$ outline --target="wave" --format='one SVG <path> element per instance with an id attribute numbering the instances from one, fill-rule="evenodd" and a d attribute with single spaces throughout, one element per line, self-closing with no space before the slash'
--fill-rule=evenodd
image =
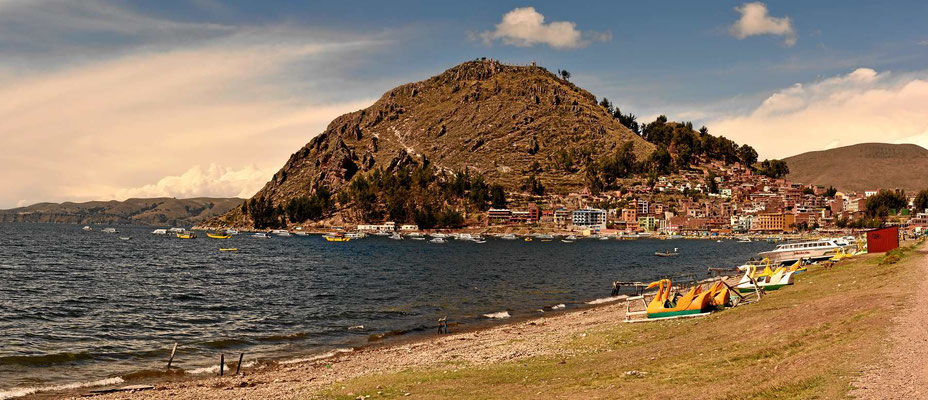
<path id="1" fill-rule="evenodd" d="M 507 311 L 502 311 L 500 312 L 484 314 L 483 315 L 484 317 L 494 319 L 499 319 L 510 318 L 511 316 L 509 312 Z"/>
<path id="2" fill-rule="evenodd" d="M 207 374 L 218 374 L 220 368 L 219 364 L 211 366 L 193 369 L 185 372 L 194 375 Z M 235 372 L 233 368 L 237 362 L 227 362 L 225 368 L 226 372 L 227 371 Z M 256 365 L 256 361 L 250 361 L 242 363 L 242 368 L 248 368 Z"/>
<path id="3" fill-rule="evenodd" d="M 562 303 L 560 304 L 558 304 L 551 307 L 552 311 L 553 310 L 563 309 L 566 308 L 566 305 Z"/>
<path id="4" fill-rule="evenodd" d="M 588 302 L 585 304 L 592 305 L 602 304 L 606 303 L 618 301 L 627 299 L 629 297 L 626 295 L 621 295 L 617 296 L 614 296 L 603 298 L 596 299 Z"/>
<path id="5" fill-rule="evenodd" d="M 85 382 L 80 382 L 58 385 L 54 385 L 38 387 L 18 387 L 0 390 L 0 400 L 3 400 L 35 394 L 40 392 L 59 391 L 90 387 L 115 385 L 125 382 L 122 378 L 118 377 L 108 378 L 95 381 Z"/>
<path id="6" fill-rule="evenodd" d="M 213 341 L 203 342 L 203 346 L 213 349 L 222 349 L 236 347 L 242 347 L 240 346 L 251 344 L 248 340 L 227 338 Z"/>
<path id="7" fill-rule="evenodd" d="M 355 351 L 350 348 L 339 348 L 334 350 L 318 355 L 306 358 L 301 358 L 279 361 L 278 364 L 286 365 L 300 363 L 316 361 L 324 359 L 331 358 L 343 353 L 349 353 Z"/>
<path id="8" fill-rule="evenodd" d="M 59 353 L 43 355 L 25 356 L 10 356 L 0 357 L 0 365 L 8 365 L 37 366 L 48 366 L 88 360 L 95 358 L 88 353 L 81 353 Z"/>

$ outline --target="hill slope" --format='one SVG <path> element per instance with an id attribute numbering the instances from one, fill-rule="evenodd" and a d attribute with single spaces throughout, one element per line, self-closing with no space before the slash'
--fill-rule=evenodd
<path id="1" fill-rule="evenodd" d="M 148 199 L 129 199 L 125 201 L 96 201 L 81 203 L 66 202 L 62 203 L 39 203 L 30 206 L 0 211 L 0 222 L 72 223 L 81 224 L 138 224 L 168 226 L 189 226 L 226 213 L 232 209 L 241 206 L 243 199 L 233 198 L 197 198 L 185 199 L 163 198 L 152 198 Z"/>
<path id="2" fill-rule="evenodd" d="M 790 173 L 787 177 L 791 181 L 835 186 L 838 190 L 855 191 L 902 188 L 910 193 L 928 188 L 928 150 L 916 145 L 907 144 L 864 143 L 829 150 L 809 152 L 786 158 Z"/>
<path id="3" fill-rule="evenodd" d="M 583 187 L 585 177 L 583 172 L 543 167 L 553 162 L 557 154 L 564 151 L 591 152 L 594 159 L 605 156 L 631 140 L 638 159 L 650 154 L 654 147 L 614 119 L 605 108 L 597 104 L 595 96 L 539 66 L 509 66 L 491 60 L 465 62 L 427 80 L 403 85 L 389 91 L 370 107 L 338 117 L 328 125 L 327 129 L 294 154 L 255 197 L 268 198 L 276 205 L 298 196 L 308 195 L 324 185 L 335 194 L 358 173 L 378 169 L 393 172 L 398 166 L 428 162 L 439 171 L 459 171 L 468 168 L 483 175 L 488 182 L 497 183 L 510 190 L 516 190 L 536 161 L 542 168 L 536 175 L 550 191 L 563 192 Z M 242 222 L 232 214 L 225 222 Z"/>

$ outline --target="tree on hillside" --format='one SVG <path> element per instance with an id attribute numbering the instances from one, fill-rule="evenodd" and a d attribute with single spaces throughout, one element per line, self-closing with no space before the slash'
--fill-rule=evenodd
<path id="1" fill-rule="evenodd" d="M 831 186 L 826 190 L 825 195 L 827 197 L 833 197 L 837 194 L 837 190 L 835 187 Z"/>
<path id="2" fill-rule="evenodd" d="M 921 190 L 916 196 L 913 202 L 913 205 L 917 213 L 918 212 L 924 212 L 927 207 L 928 209 L 928 190 Z"/>
<path id="3" fill-rule="evenodd" d="M 541 181 L 537 179 L 534 173 L 526 178 L 522 185 L 522 189 L 534 195 L 544 195 L 545 191 L 545 188 L 541 182 Z"/>
<path id="4" fill-rule="evenodd" d="M 741 163 L 749 168 L 757 162 L 758 154 L 754 148 L 744 143 L 738 150 L 738 157 Z"/>
<path id="5" fill-rule="evenodd" d="M 775 159 L 764 160 L 761 164 L 760 173 L 771 178 L 778 179 L 783 177 L 789 174 L 789 168 L 786 162 L 781 160 Z"/>
<path id="6" fill-rule="evenodd" d="M 504 189 L 501 185 L 497 184 L 493 184 L 490 188 L 491 206 L 494 208 L 506 208 L 507 204 L 506 194 Z"/>
<path id="7" fill-rule="evenodd" d="M 618 120 L 618 122 L 632 131 L 637 134 L 640 134 L 640 127 L 636 119 L 635 115 L 631 113 L 623 114 L 619 108 L 615 108 L 613 112 L 613 117 Z"/>
<path id="8" fill-rule="evenodd" d="M 614 111 L 614 106 L 609 101 L 607 98 L 603 97 L 603 98 L 599 104 L 601 106 L 607 109 L 607 110 L 611 115 Z"/>
<path id="9" fill-rule="evenodd" d="M 571 73 L 566 70 L 558 70 L 558 72 L 562 79 L 567 80 L 569 80 L 571 76 Z"/>

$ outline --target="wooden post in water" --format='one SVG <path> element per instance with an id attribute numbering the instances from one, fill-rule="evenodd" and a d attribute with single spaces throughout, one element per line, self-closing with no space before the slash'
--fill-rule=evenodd
<path id="1" fill-rule="evenodd" d="M 235 375 L 239 375 L 239 373 L 241 369 L 244 353 L 240 353 L 240 357 L 237 365 Z"/>
<path id="2" fill-rule="evenodd" d="M 220 361 L 219 376 L 223 376 L 224 370 L 224 354 L 221 354 L 220 357 Z"/>
<path id="3" fill-rule="evenodd" d="M 167 369 L 170 369 L 177 347 L 177 342 L 175 342 L 169 360 L 167 364 Z"/>

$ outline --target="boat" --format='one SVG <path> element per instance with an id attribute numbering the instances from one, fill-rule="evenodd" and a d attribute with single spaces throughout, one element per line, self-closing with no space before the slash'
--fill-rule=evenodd
<path id="1" fill-rule="evenodd" d="M 515 235 L 511 233 L 508 233 L 501 236 L 500 235 L 500 239 L 507 240 L 515 240 L 519 238 Z"/>
<path id="2" fill-rule="evenodd" d="M 306 236 L 310 235 L 306 232 L 300 231 L 298 231 L 293 233 L 296 235 L 299 236 Z"/>
<path id="3" fill-rule="evenodd" d="M 601 236 L 596 239 L 603 241 L 608 240 L 611 238 L 608 236 Z"/>
<path id="4" fill-rule="evenodd" d="M 350 233 L 345 233 L 343 236 L 347 238 L 354 239 L 360 239 L 366 237 L 366 234 L 362 232 L 348 232 Z"/>
<path id="5" fill-rule="evenodd" d="M 755 282 L 757 287 L 762 288 L 766 291 L 776 290 L 785 286 L 793 284 L 793 272 L 789 272 L 786 267 L 780 267 L 771 272 L 769 264 L 764 268 L 764 272 L 757 274 L 757 270 L 758 266 L 754 264 L 748 264 L 737 267 L 739 270 L 744 271 L 744 274 L 739 282 L 734 288 L 742 293 L 751 292 L 755 290 Z"/>
<path id="6" fill-rule="evenodd" d="M 378 236 L 388 236 L 392 233 L 390 233 L 386 231 L 377 231 L 373 233 L 373 235 Z"/>
<path id="7" fill-rule="evenodd" d="M 231 238 L 231 235 L 216 233 L 208 232 L 207 235 L 209 238 L 220 239 L 227 239 Z"/>
<path id="8" fill-rule="evenodd" d="M 655 287 L 659 288 L 657 294 L 649 303 L 646 309 L 647 314 L 647 318 L 651 319 L 673 317 L 677 316 L 701 314 L 711 311 L 715 304 L 712 291 L 702 291 L 701 287 L 697 285 L 692 287 L 684 296 L 678 298 L 679 292 L 671 297 L 672 283 L 670 279 L 663 279 L 652 283 L 647 286 L 648 289 Z"/>
<path id="9" fill-rule="evenodd" d="M 423 234 L 422 234 L 418 232 L 412 232 L 407 235 L 407 236 L 411 237 L 410 238 L 423 237 Z"/>
<path id="10" fill-rule="evenodd" d="M 736 242 L 741 243 L 750 243 L 752 242 L 750 238 L 744 237 L 745 238 L 741 238 Z"/>
<path id="11" fill-rule="evenodd" d="M 562 239 L 561 241 L 564 243 L 574 243 L 574 240 Z"/>
<path id="12" fill-rule="evenodd" d="M 107 233 L 118 233 L 117 229 L 110 227 L 102 229 L 102 232 Z"/>
<path id="13" fill-rule="evenodd" d="M 424 241 L 425 239 L 425 237 L 419 236 L 415 236 L 410 238 L 412 239 L 410 240 Z"/>
<path id="14" fill-rule="evenodd" d="M 330 234 L 322 235 L 323 239 L 324 237 L 326 242 L 350 242 L 351 238 L 344 235 L 345 234 L 339 233 L 328 233 Z"/>
<path id="15" fill-rule="evenodd" d="M 430 237 L 435 238 L 441 238 L 443 239 L 448 237 L 448 235 L 441 233 L 437 232 L 435 233 L 429 234 Z"/>
<path id="16" fill-rule="evenodd" d="M 267 233 L 263 232 L 257 232 L 253 234 L 252 237 L 259 238 L 266 238 L 264 239 L 270 238 Z"/>
<path id="17" fill-rule="evenodd" d="M 655 252 L 654 254 L 655 256 L 664 257 L 673 257 L 678 255 L 678 248 L 674 248 L 672 252 L 671 251 L 665 252 Z"/>
<path id="18" fill-rule="evenodd" d="M 482 244 L 486 243 L 486 240 L 474 240 L 474 242 L 478 244 Z"/>
<path id="19" fill-rule="evenodd" d="M 468 233 L 459 233 L 455 238 L 455 239 L 469 241 L 474 239 L 473 235 L 472 235 Z"/>
<path id="20" fill-rule="evenodd" d="M 395 233 L 391 235 L 390 234 L 389 239 L 396 240 L 403 240 L 403 238 L 399 233 Z"/>
<path id="21" fill-rule="evenodd" d="M 175 227 L 173 228 L 169 228 L 168 231 L 170 233 L 181 233 L 186 231 L 186 229 L 185 228 Z"/>
<path id="22" fill-rule="evenodd" d="M 226 228 L 225 233 L 228 235 L 237 235 L 240 233 L 237 229 L 231 228 L 227 229 Z"/>
<path id="23" fill-rule="evenodd" d="M 729 287 L 721 280 L 710 286 L 709 291 L 714 303 L 715 307 L 720 310 L 723 309 L 731 304 L 731 293 Z"/>
<path id="24" fill-rule="evenodd" d="M 676 240 L 684 238 L 682 237 L 684 236 L 673 234 L 675 235 L 670 235 L 666 237 L 666 239 L 671 240 Z"/>
<path id="25" fill-rule="evenodd" d="M 524 240 L 525 242 L 529 242 L 533 241 L 532 237 L 525 237 Z"/>
<path id="26" fill-rule="evenodd" d="M 131 237 L 121 237 L 118 239 L 123 240 L 131 240 Z"/>
<path id="27" fill-rule="evenodd" d="M 167 230 L 165 229 L 156 229 L 152 231 L 152 234 L 157 235 L 165 235 L 167 234 Z"/>
<path id="28" fill-rule="evenodd" d="M 285 237 L 290 237 L 291 235 L 289 231 L 280 229 L 276 229 L 278 230 L 273 230 L 272 233 L 278 236 Z"/>
<path id="29" fill-rule="evenodd" d="M 193 232 L 188 232 L 186 233 L 177 233 L 175 234 L 177 238 L 182 239 L 195 239 L 197 235 Z"/>
<path id="30" fill-rule="evenodd" d="M 780 244 L 774 250 L 758 253 L 761 257 L 770 259 L 774 264 L 790 264 L 802 259 L 813 261 L 822 261 L 830 259 L 837 254 L 841 247 L 834 239 L 823 239 L 821 240 L 815 240 L 799 242 Z"/>
<path id="31" fill-rule="evenodd" d="M 233 252 L 238 251 L 238 248 L 220 248 L 219 251 L 222 252 Z"/>
<path id="32" fill-rule="evenodd" d="M 81 229 L 84 231 L 92 231 L 93 229 L 93 228 L 89 226 L 85 226 Z"/>
<path id="33" fill-rule="evenodd" d="M 570 235 L 566 237 L 565 240 L 570 240 L 572 241 L 577 240 L 577 237 L 574 235 Z"/>
<path id="34" fill-rule="evenodd" d="M 554 236 L 550 234 L 537 234 L 535 237 L 539 239 L 545 240 L 549 240 L 554 239 Z"/>
<path id="35" fill-rule="evenodd" d="M 439 237 L 435 237 L 429 241 L 429 243 L 438 244 L 443 244 L 447 242 L 444 239 L 444 238 Z"/>

